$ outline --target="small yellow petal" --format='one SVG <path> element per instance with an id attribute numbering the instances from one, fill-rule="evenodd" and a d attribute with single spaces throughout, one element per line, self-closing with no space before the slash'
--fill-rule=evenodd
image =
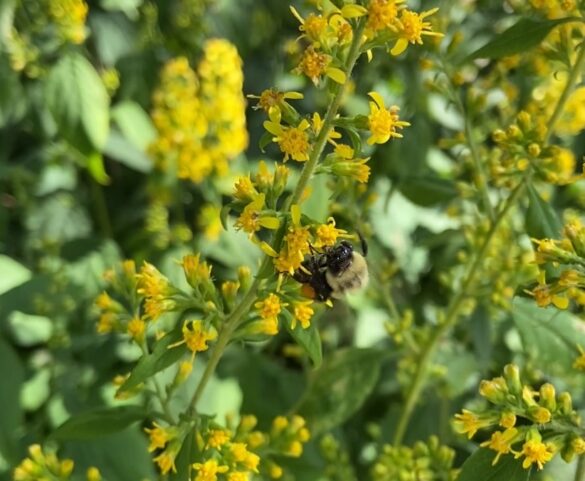
<path id="1" fill-rule="evenodd" d="M 283 97 L 286 99 L 296 100 L 305 98 L 304 97 L 303 93 L 291 91 L 293 92 L 288 92 L 284 93 Z"/>
<path id="2" fill-rule="evenodd" d="M 404 52 L 406 49 L 408 45 L 408 41 L 406 39 L 402 38 L 398 40 L 394 46 L 390 51 L 393 56 L 397 56 Z"/>
<path id="3" fill-rule="evenodd" d="M 300 208 L 298 204 L 293 204 L 291 207 L 291 217 L 294 225 L 296 226 L 300 225 L 301 217 L 301 212 Z"/>
<path id="4" fill-rule="evenodd" d="M 274 217 L 261 217 L 259 220 L 259 224 L 263 227 L 274 230 L 279 228 L 278 227 L 280 226 L 280 222 L 278 218 Z"/>
<path id="5" fill-rule="evenodd" d="M 554 295 L 553 297 L 552 295 L 552 302 L 557 308 L 562 309 L 567 309 L 569 305 L 569 300 L 567 297 L 563 297 Z"/>
<path id="6" fill-rule="evenodd" d="M 264 128 L 270 133 L 277 136 L 281 135 L 282 131 L 282 129 L 279 125 L 269 121 L 264 121 L 263 124 Z"/>
<path id="7" fill-rule="evenodd" d="M 372 49 L 368 49 L 366 52 L 366 56 L 367 56 L 368 63 L 372 61 L 373 57 L 373 53 Z"/>
<path id="8" fill-rule="evenodd" d="M 326 70 L 326 75 L 337 83 L 343 85 L 346 81 L 346 75 L 341 69 L 333 67 L 328 67 Z"/>
<path id="9" fill-rule="evenodd" d="M 379 109 L 383 109 L 384 107 L 384 101 L 382 97 L 378 92 L 373 91 L 368 93 L 368 97 L 369 95 L 374 101 Z"/>
<path id="10" fill-rule="evenodd" d="M 289 7 L 292 13 L 302 25 L 304 25 L 304 20 L 294 6 L 291 6 Z"/>
<path id="11" fill-rule="evenodd" d="M 259 245 L 262 251 L 267 255 L 271 257 L 278 257 L 278 253 L 267 243 L 263 240 Z"/>
<path id="12" fill-rule="evenodd" d="M 351 5 L 346 5 L 341 9 L 341 13 L 343 17 L 347 19 L 361 17 L 367 14 L 367 9 L 361 5 L 349 4 Z"/>

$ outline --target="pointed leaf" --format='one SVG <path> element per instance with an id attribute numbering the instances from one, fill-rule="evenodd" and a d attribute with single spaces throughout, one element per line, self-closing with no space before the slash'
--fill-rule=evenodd
<path id="1" fill-rule="evenodd" d="M 45 91 L 47 105 L 59 127 L 60 133 L 71 143 L 85 152 L 88 147 L 87 142 L 100 152 L 104 146 L 108 137 L 109 125 L 109 98 L 104 85 L 99 75 L 89 61 L 80 54 L 73 53 L 63 57 L 51 71 L 47 80 Z"/>
<path id="2" fill-rule="evenodd" d="M 352 348 L 336 352 L 323 363 L 321 367 L 313 372 L 312 381 L 298 411 L 307 418 L 314 434 L 327 431 L 344 422 L 361 407 L 376 384 L 379 374 L 381 362 L 384 356 L 380 350 Z"/>
<path id="3" fill-rule="evenodd" d="M 562 224 L 558 216 L 552 207 L 548 202 L 544 201 L 531 184 L 528 188 L 529 206 L 526 213 L 526 231 L 532 237 L 540 239 L 545 238 L 558 238 L 562 229 Z"/>
<path id="4" fill-rule="evenodd" d="M 495 59 L 520 53 L 524 53 L 540 44 L 551 31 L 555 27 L 564 23 L 580 20 L 575 18 L 563 18 L 551 20 L 535 20 L 523 18 L 514 25 L 497 36 L 492 40 L 482 47 L 468 56 L 466 60 L 471 60 L 479 58 L 490 58 Z"/>
<path id="5" fill-rule="evenodd" d="M 293 318 L 293 314 L 287 310 L 283 310 L 286 320 L 286 328 L 298 345 L 303 348 L 313 363 L 314 367 L 317 368 L 322 364 L 322 347 L 319 332 L 314 322 L 308 328 L 304 329 L 298 322 L 294 329 L 290 328 Z"/>
<path id="6" fill-rule="evenodd" d="M 66 421 L 51 434 L 51 437 L 57 440 L 72 440 L 91 439 L 121 431 L 135 422 L 143 420 L 146 416 L 146 412 L 144 408 L 140 406 L 120 406 L 116 407 L 106 407 L 75 415 Z"/>
<path id="7" fill-rule="evenodd" d="M 481 448 L 476 451 L 467 459 L 463 465 L 457 481 L 528 481 L 530 474 L 530 470 L 522 469 L 522 460 L 514 458 L 512 454 L 502 456 L 495 465 L 491 465 L 496 454 L 493 450 Z"/>
<path id="8" fill-rule="evenodd" d="M 186 353 L 187 349 L 185 344 L 170 348 L 168 346 L 179 341 L 182 337 L 181 326 L 177 326 L 174 330 L 169 333 L 157 342 L 152 352 L 148 355 L 141 358 L 129 377 L 122 386 L 118 389 L 118 393 L 122 393 L 136 387 L 154 374 L 155 374 L 175 363 Z"/>

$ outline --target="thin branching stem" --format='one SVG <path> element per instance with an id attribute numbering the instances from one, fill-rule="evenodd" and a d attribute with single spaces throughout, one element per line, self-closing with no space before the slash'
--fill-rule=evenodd
<path id="1" fill-rule="evenodd" d="M 517 185 L 508 198 L 492 224 L 479 251 L 475 254 L 474 259 L 457 293 L 452 299 L 447 308 L 445 319 L 432 335 L 423 350 L 410 386 L 407 392 L 405 401 L 393 441 L 395 445 L 399 445 L 402 441 L 408 425 L 425 383 L 430 362 L 439 343 L 457 320 L 462 306 L 468 295 L 478 273 L 480 265 L 484 261 L 484 257 L 497 229 L 511 208 L 516 204 L 529 180 L 526 176 L 523 181 Z M 545 143 L 549 140 L 554 131 L 555 126 L 563 110 L 565 104 L 576 84 L 585 63 L 585 47 L 580 47 L 576 61 L 571 70 L 569 78 L 552 114 L 545 137 Z"/>
<path id="2" fill-rule="evenodd" d="M 354 67 L 361 52 L 360 49 L 365 21 L 359 21 L 348 54 L 345 67 L 346 82 L 335 89 L 334 96 L 325 114 L 322 127 L 316 139 L 308 159 L 303 167 L 300 177 L 291 197 L 284 207 L 283 211 L 288 211 L 291 205 L 298 203 L 302 195 L 309 183 L 319 162 L 342 101 L 344 93 Z M 253 305 L 262 282 L 261 278 L 257 277 L 243 298 L 224 322 L 212 351 L 204 372 L 189 405 L 189 412 L 194 413 L 198 402 L 201 397 L 208 382 L 215 371 L 220 359 L 234 332 L 239 326 Z M 264 272 L 271 262 L 271 258 L 266 255 L 258 272 Z M 282 235 L 276 235 L 273 248 L 278 249 L 282 240 Z"/>

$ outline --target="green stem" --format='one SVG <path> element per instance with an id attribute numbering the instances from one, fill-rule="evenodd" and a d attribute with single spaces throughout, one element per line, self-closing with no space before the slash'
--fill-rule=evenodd
<path id="1" fill-rule="evenodd" d="M 568 81 L 557 103 L 554 111 L 548 124 L 548 128 L 543 143 L 546 144 L 549 140 L 560 117 L 564 108 L 566 102 L 573 90 L 576 84 L 585 62 L 585 46 L 582 44 L 579 49 L 575 63 L 572 68 Z"/>
<path id="2" fill-rule="evenodd" d="M 585 481 L 585 457 L 584 455 L 580 455 L 578 459 L 576 470 L 574 478 L 574 481 Z"/>
<path id="3" fill-rule="evenodd" d="M 346 83 L 338 87 L 335 92 L 334 97 L 324 117 L 323 125 L 316 139 L 308 159 L 303 168 L 297 185 L 289 201 L 285 204 L 283 211 L 287 212 L 292 204 L 298 203 L 313 174 L 322 154 L 341 103 L 346 86 L 356 62 L 360 54 L 360 45 L 365 22 L 360 21 L 354 33 L 354 38 L 346 62 Z M 232 335 L 255 302 L 260 285 L 262 281 L 258 276 L 254 282 L 240 302 L 224 322 L 219 334 L 204 372 L 189 404 L 189 412 L 193 413 L 206 386 L 214 372 L 225 349 L 229 343 Z M 258 272 L 264 272 L 271 262 L 271 258 L 266 255 Z M 279 248 L 283 236 L 276 233 L 272 248 Z M 280 234 L 285 232 L 281 229 Z"/>
<path id="4" fill-rule="evenodd" d="M 173 416 L 168 404 L 170 400 L 168 396 L 165 396 L 163 389 L 161 385 L 155 375 L 151 379 L 153 385 L 155 389 L 156 396 L 158 397 L 160 403 L 167 421 L 171 424 L 176 424 L 176 421 Z M 150 354 L 147 343 L 144 341 L 139 344 L 141 349 L 144 356 L 146 356 Z"/>
<path id="5" fill-rule="evenodd" d="M 499 226 L 522 193 L 526 184 L 525 178 L 512 192 L 492 224 L 480 248 L 475 255 L 474 260 L 469 269 L 456 296 L 452 299 L 447 308 L 444 320 L 433 333 L 423 350 L 407 395 L 393 441 L 394 445 L 399 445 L 402 441 L 407 427 L 426 380 L 429 365 L 439 342 L 445 334 L 457 321 L 460 310 L 479 271 L 480 267 L 484 261 L 487 250 Z"/>
<path id="6" fill-rule="evenodd" d="M 457 294 L 450 302 L 446 312 L 445 318 L 441 325 L 437 328 L 428 341 L 423 351 L 411 384 L 406 396 L 405 402 L 394 437 L 394 444 L 399 445 L 402 441 L 407 427 L 425 382 L 429 365 L 439 342 L 456 321 L 464 301 L 467 297 L 492 239 L 498 227 L 510 209 L 514 205 L 524 189 L 528 179 L 525 179 L 513 190 L 502 209 L 496 216 L 482 245 L 476 254 L 472 263 Z M 556 105 L 548 125 L 544 143 L 547 143 L 554 131 L 555 126 L 563 110 L 565 104 L 577 81 L 585 63 L 585 47 L 581 46 L 566 85 Z M 468 127 L 466 123 L 466 136 Z"/>
<path id="7" fill-rule="evenodd" d="M 105 199 L 101 186 L 92 178 L 89 178 L 91 195 L 93 199 L 94 213 L 95 213 L 96 221 L 103 236 L 109 238 L 113 238 L 113 232 Z"/>

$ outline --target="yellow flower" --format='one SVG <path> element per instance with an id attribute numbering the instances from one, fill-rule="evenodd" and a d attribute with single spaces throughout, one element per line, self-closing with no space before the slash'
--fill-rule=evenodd
<path id="1" fill-rule="evenodd" d="M 454 425 L 456 431 L 463 434 L 467 434 L 469 440 L 475 435 L 478 430 L 493 424 L 491 417 L 480 416 L 468 410 L 463 409 L 461 414 L 456 414 Z"/>
<path id="2" fill-rule="evenodd" d="M 87 481 L 101 481 L 102 477 L 100 471 L 95 467 L 89 467 L 87 470 L 86 475 Z"/>
<path id="3" fill-rule="evenodd" d="M 186 343 L 187 348 L 195 355 L 196 352 L 202 352 L 208 349 L 207 342 L 215 340 L 217 337 L 217 332 L 213 326 L 205 328 L 201 320 L 193 320 L 189 321 L 185 321 L 182 329 L 183 339 L 176 343 L 169 345 L 169 349 Z"/>
<path id="4" fill-rule="evenodd" d="M 423 44 L 422 35 L 441 37 L 444 35 L 437 32 L 432 32 L 432 25 L 428 22 L 424 21 L 425 18 L 437 12 L 439 8 L 434 8 L 420 14 L 407 10 L 402 10 L 398 24 L 398 33 L 399 39 L 391 50 L 391 54 L 396 56 L 402 53 L 407 47 L 409 43 L 414 44 Z"/>
<path id="5" fill-rule="evenodd" d="M 319 134 L 323 126 L 324 122 L 320 117 L 319 113 L 315 112 L 312 118 L 312 126 L 315 136 Z M 335 139 L 339 139 L 343 136 L 338 132 L 331 128 L 328 134 L 327 141 L 334 145 L 335 145 Z"/>
<path id="6" fill-rule="evenodd" d="M 214 429 L 209 432 L 208 442 L 207 440 L 207 445 L 212 448 L 218 448 L 222 446 L 228 442 L 231 438 L 231 434 L 229 431 L 221 429 Z"/>
<path id="7" fill-rule="evenodd" d="M 299 72 L 303 73 L 312 80 L 314 84 L 317 84 L 321 76 L 326 73 L 330 63 L 331 63 L 331 57 L 323 52 L 317 51 L 313 45 L 310 45 L 305 51 L 297 68 Z"/>
<path id="8" fill-rule="evenodd" d="M 106 334 L 112 332 L 116 324 L 116 317 L 114 313 L 110 312 L 107 312 L 102 314 L 99 318 L 97 326 L 97 332 L 101 334 Z"/>
<path id="9" fill-rule="evenodd" d="M 281 115 L 280 110 L 272 109 L 269 113 L 269 121 L 265 121 L 263 125 L 268 132 L 274 135 L 272 140 L 278 144 L 281 151 L 285 154 L 284 161 L 286 162 L 289 158 L 301 162 L 308 160 L 308 155 L 310 148 L 309 136 L 306 131 L 310 125 L 308 121 L 304 119 L 300 122 L 298 126 L 292 127 L 288 127 L 280 125 Z"/>
<path id="10" fill-rule="evenodd" d="M 129 322 L 127 327 L 127 331 L 130 336 L 138 342 L 145 338 L 144 337 L 145 332 L 146 328 L 146 324 L 143 319 L 138 317 L 133 317 Z"/>
<path id="11" fill-rule="evenodd" d="M 252 108 L 257 109 L 262 109 L 268 112 L 272 109 L 277 109 L 283 107 L 288 99 L 295 100 L 302 99 L 304 94 L 297 92 L 281 92 L 274 89 L 263 90 L 260 96 L 248 95 L 248 97 L 258 99 L 258 104 Z"/>
<path id="12" fill-rule="evenodd" d="M 336 162 L 332 165 L 332 169 L 333 173 L 339 175 L 339 176 L 350 177 L 361 183 L 367 183 L 369 178 L 371 169 L 366 163 L 370 158 L 357 158 L 350 161 Z"/>
<path id="13" fill-rule="evenodd" d="M 313 13 L 309 14 L 306 19 L 303 19 L 296 9 L 291 6 L 290 8 L 293 14 L 301 24 L 299 30 L 305 34 L 301 37 L 305 37 L 312 42 L 317 44 L 323 41 L 328 27 L 328 20 L 321 15 L 316 15 Z"/>
<path id="14" fill-rule="evenodd" d="M 252 182 L 249 175 L 246 176 L 238 177 L 234 186 L 234 191 L 233 195 L 236 200 L 239 200 L 244 202 L 248 202 L 254 199 L 258 196 L 258 192 Z"/>
<path id="15" fill-rule="evenodd" d="M 262 210 L 265 203 L 265 193 L 257 194 L 256 198 L 245 207 L 242 213 L 237 220 L 235 224 L 236 229 L 243 230 L 251 235 L 258 231 L 263 227 L 269 229 L 277 229 L 280 224 L 278 218 L 272 215 L 262 215 Z"/>
<path id="16" fill-rule="evenodd" d="M 185 255 L 182 260 L 181 264 L 187 281 L 191 287 L 196 288 L 201 284 L 210 281 L 212 267 L 205 262 L 200 262 L 200 253 L 195 255 Z"/>
<path id="17" fill-rule="evenodd" d="M 523 456 L 525 457 L 521 466 L 525 469 L 529 469 L 532 464 L 536 464 L 538 469 L 539 470 L 543 470 L 544 464 L 551 460 L 555 453 L 554 448 L 551 444 L 546 444 L 542 442 L 539 434 L 538 437 L 533 439 L 529 439 L 523 444 L 521 452 L 515 454 L 515 459 Z"/>
<path id="18" fill-rule="evenodd" d="M 377 31 L 387 29 L 396 30 L 396 21 L 400 9 L 405 8 L 399 4 L 404 2 L 406 0 L 371 0 L 368 6 L 368 18 L 366 26 L 366 33 L 369 38 L 373 37 Z"/>
<path id="19" fill-rule="evenodd" d="M 158 465 L 160 469 L 162 474 L 164 475 L 168 474 L 171 470 L 176 473 L 177 472 L 176 468 L 175 463 L 176 452 L 164 450 L 159 456 L 153 459 Z"/>
<path id="20" fill-rule="evenodd" d="M 48 12 L 50 17 L 53 21 L 60 36 L 66 41 L 76 44 L 80 44 L 86 39 L 86 34 L 85 23 L 88 11 L 88 4 L 83 0 L 51 0 L 48 4 Z"/>
<path id="21" fill-rule="evenodd" d="M 175 292 L 167 278 L 163 275 L 151 264 L 145 261 L 141 269 L 139 274 L 136 275 L 138 283 L 137 284 L 137 293 L 148 298 L 161 298 L 170 296 Z"/>
<path id="22" fill-rule="evenodd" d="M 514 427 L 516 423 L 516 416 L 513 412 L 507 411 L 506 411 L 502 413 L 500 418 L 499 425 L 507 429 L 509 429 Z"/>
<path id="23" fill-rule="evenodd" d="M 303 329 L 307 329 L 310 325 L 311 319 L 314 313 L 314 311 L 311 306 L 313 301 L 307 300 L 309 301 L 295 302 L 294 305 L 294 317 L 291 326 L 293 330 L 296 326 L 297 320 L 300 324 Z"/>
<path id="24" fill-rule="evenodd" d="M 233 471 L 228 474 L 227 481 L 248 481 L 249 479 L 249 473 L 247 472 L 243 472 Z"/>
<path id="25" fill-rule="evenodd" d="M 281 303 L 280 298 L 275 294 L 271 292 L 264 300 L 256 302 L 254 305 L 256 309 L 258 309 L 260 315 L 263 319 L 274 318 L 278 316 L 282 309 L 282 307 L 289 305 L 285 303 Z"/>
<path id="26" fill-rule="evenodd" d="M 374 100 L 370 102 L 370 113 L 368 117 L 368 124 L 371 135 L 367 142 L 370 146 L 375 143 L 383 144 L 392 138 L 402 138 L 402 134 L 398 133 L 398 129 L 410 126 L 410 123 L 399 120 L 398 112 L 399 108 L 393 105 L 389 110 L 384 105 L 383 99 L 380 94 L 376 92 L 370 92 L 369 96 Z"/>
<path id="27" fill-rule="evenodd" d="M 212 459 L 206 461 L 203 463 L 197 463 L 193 464 L 193 468 L 198 472 L 196 478 L 195 476 L 195 481 L 217 481 L 217 473 L 226 473 L 229 469 L 229 467 L 225 465 L 219 465 L 217 460 Z"/>
<path id="28" fill-rule="evenodd" d="M 111 310 L 114 306 L 114 302 L 107 292 L 102 292 L 102 293 L 98 295 L 94 302 L 97 307 L 102 310 Z"/>
<path id="29" fill-rule="evenodd" d="M 354 156 L 354 149 L 348 145 L 344 144 L 336 144 L 334 150 L 335 153 L 344 159 L 352 159 Z"/>
<path id="30" fill-rule="evenodd" d="M 481 447 L 487 447 L 497 452 L 497 454 L 492 462 L 492 466 L 496 464 L 502 454 L 506 454 L 512 451 L 511 447 L 512 445 L 518 437 L 518 430 L 515 428 L 505 429 L 505 432 L 498 431 L 494 432 L 489 440 L 480 444 Z"/>
<path id="31" fill-rule="evenodd" d="M 149 435 L 150 443 L 148 448 L 149 452 L 153 452 L 157 449 L 163 449 L 169 441 L 175 437 L 175 428 L 164 428 L 155 422 L 153 422 L 153 428 L 145 428 L 144 431 Z"/>

